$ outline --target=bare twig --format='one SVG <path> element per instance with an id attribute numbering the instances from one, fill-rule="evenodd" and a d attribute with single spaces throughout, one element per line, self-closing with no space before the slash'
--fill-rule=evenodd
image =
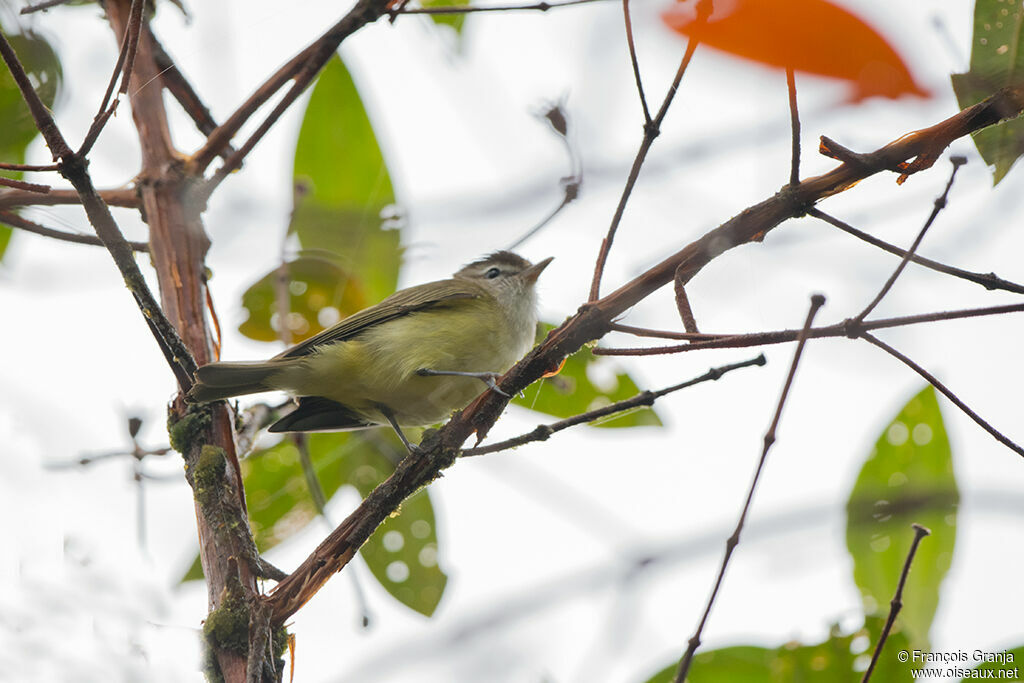
<path id="1" fill-rule="evenodd" d="M 588 301 L 596 301 L 599 297 L 601 280 L 606 262 L 616 233 L 623 216 L 625 208 L 639 175 L 641 168 L 654 141 L 660 133 L 660 128 L 698 44 L 697 40 L 691 37 L 672 83 L 655 118 L 646 120 L 643 128 L 644 134 L 606 236 L 602 241 L 595 268 Z M 711 10 L 709 0 L 700 0 L 697 7 L 699 23 L 705 21 Z"/>
<path id="2" fill-rule="evenodd" d="M 725 374 L 734 370 L 751 366 L 762 366 L 766 364 L 766 357 L 762 354 L 752 359 L 711 369 L 699 377 L 656 391 L 645 391 L 623 400 L 552 423 L 539 425 L 532 431 L 504 441 L 479 447 L 466 449 L 461 452 L 461 456 L 477 456 L 509 449 L 532 442 L 546 440 L 553 434 L 576 425 L 592 422 L 600 418 L 645 406 L 652 406 L 655 400 L 670 393 L 704 382 L 718 380 Z"/>
<path id="3" fill-rule="evenodd" d="M 674 295 L 677 311 L 679 315 L 687 334 L 700 334 L 695 319 L 688 297 L 685 291 L 685 286 L 682 274 L 678 273 L 673 279 L 674 291 Z"/>
<path id="4" fill-rule="evenodd" d="M 1002 290 L 1020 294 L 1024 294 L 1024 285 L 1005 280 L 999 277 L 994 273 L 979 273 L 965 270 L 944 264 L 912 253 L 910 260 L 915 263 L 936 271 L 979 284 L 989 290 Z M 815 208 L 810 208 L 806 214 L 824 221 L 870 244 L 890 253 L 902 257 L 906 256 L 909 252 L 877 238 L 848 224 L 837 218 Z"/>
<path id="5" fill-rule="evenodd" d="M 14 208 L 24 206 L 78 205 L 82 203 L 82 198 L 76 190 L 54 189 L 45 194 L 41 194 L 17 190 L 0 190 L 0 208 Z M 113 189 L 111 190 L 97 190 L 97 193 L 107 205 L 125 208 L 138 208 L 140 204 L 137 193 L 134 189 Z"/>
<path id="6" fill-rule="evenodd" d="M 622 0 L 624 23 L 629 54 L 638 93 L 643 113 L 645 125 L 650 124 L 652 120 L 647 101 L 645 96 L 636 52 L 629 6 L 629 0 Z"/>
<path id="7" fill-rule="evenodd" d="M 125 31 L 117 60 L 106 91 L 101 101 L 99 109 L 78 151 L 78 155 L 84 158 L 91 150 L 110 117 L 115 113 L 118 103 L 116 99 L 108 108 L 117 80 L 121 79 L 119 95 L 127 93 L 130 79 L 136 56 L 143 18 L 144 0 L 132 0 L 128 25 Z"/>
<path id="8" fill-rule="evenodd" d="M 860 336 L 866 340 L 902 362 L 917 373 L 945 396 L 963 412 L 998 441 L 1006 446 L 1019 455 L 1024 456 L 1024 448 L 1008 438 L 1000 432 L 966 405 L 962 400 L 935 377 L 914 361 L 887 344 L 867 332 L 863 332 Z"/>
<path id="9" fill-rule="evenodd" d="M 787 67 L 786 72 L 791 124 L 791 156 L 790 185 L 797 185 L 799 181 L 800 158 L 801 152 L 800 135 L 801 127 L 798 109 L 797 96 L 794 71 L 792 67 Z"/>
<path id="10" fill-rule="evenodd" d="M 954 156 L 950 160 L 953 167 L 949 179 L 941 196 L 935 200 L 933 209 L 911 246 L 904 255 L 900 263 L 872 301 L 854 318 L 858 322 L 863 322 L 867 316 L 878 304 L 891 289 L 895 282 L 912 258 L 928 230 L 942 209 L 946 206 L 949 193 L 954 182 L 957 172 L 962 165 L 966 163 L 966 157 Z"/>
<path id="11" fill-rule="evenodd" d="M 48 171 L 55 171 L 59 169 L 57 164 L 38 165 L 30 164 L 23 164 L 0 162 L 0 169 L 4 170 L 23 171 L 35 171 L 39 172 Z"/>
<path id="12" fill-rule="evenodd" d="M 825 302 L 825 296 L 818 294 L 811 296 L 811 303 L 798 342 L 772 421 L 763 439 L 762 452 L 751 483 L 736 527 L 726 543 L 726 548 L 714 586 L 698 626 L 688 642 L 688 646 L 680 662 L 675 679 L 676 683 L 683 683 L 686 679 L 694 655 L 700 644 L 700 638 L 724 579 L 724 575 L 732 555 L 739 542 L 741 533 L 744 526 L 758 481 L 766 461 L 768 453 L 776 439 L 776 432 L 786 400 L 790 391 L 803 350 L 807 340 L 807 332 L 811 327 L 814 317 Z"/>
<path id="13" fill-rule="evenodd" d="M 20 14 L 24 15 L 52 8 L 58 6 L 66 4 L 72 0 L 46 0 L 42 2 L 36 4 L 24 7 L 20 10 Z"/>
<path id="14" fill-rule="evenodd" d="M 439 7 L 417 7 L 413 8 L 403 7 L 387 11 L 389 16 L 395 16 L 404 14 L 413 15 L 439 15 L 513 11 L 538 11 L 545 12 L 555 8 L 599 2 L 603 0 L 563 0 L 565 1 L 540 2 L 528 5 L 515 5 L 481 6 L 474 5 Z"/>
<path id="15" fill-rule="evenodd" d="M 895 593 L 891 601 L 889 615 L 877 642 L 869 665 L 861 679 L 862 683 L 868 683 L 896 618 L 902 607 L 902 595 L 912 562 L 921 541 L 924 537 L 930 535 L 930 529 L 915 523 L 911 525 L 915 534 L 906 558 Z"/>
<path id="16" fill-rule="evenodd" d="M 613 348 L 597 347 L 591 351 L 596 355 L 619 356 L 637 356 L 687 352 L 701 349 L 720 348 L 738 348 L 790 342 L 797 339 L 800 331 L 795 329 L 747 334 L 721 334 L 689 335 L 616 325 L 615 329 L 647 336 L 690 339 L 697 340 L 688 344 L 658 347 L 636 348 Z M 865 331 L 890 328 L 922 323 L 1024 312 L 1024 304 L 1006 305 L 895 317 L 864 322 L 858 325 L 852 318 L 833 325 L 808 330 L 808 338 L 847 337 L 858 337 Z"/>
<path id="17" fill-rule="evenodd" d="M 13 227 L 44 236 L 68 242 L 98 246 L 104 246 L 101 240 L 93 235 L 69 233 L 49 228 L 23 218 L 12 212 L 0 210 L 0 222 Z M 129 241 L 129 245 L 133 250 L 144 252 L 149 250 L 149 243 Z"/>
<path id="18" fill-rule="evenodd" d="M 51 191 L 51 187 L 43 184 L 38 184 L 0 176 L 0 186 L 3 186 L 34 193 L 42 194 L 46 194 Z"/>

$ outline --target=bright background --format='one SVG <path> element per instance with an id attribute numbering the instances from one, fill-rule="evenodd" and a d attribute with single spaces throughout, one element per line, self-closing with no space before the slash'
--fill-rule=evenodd
<path id="1" fill-rule="evenodd" d="M 740 508 L 792 351 L 768 346 L 769 365 L 665 398 L 657 408 L 667 427 L 597 432 L 586 426 L 516 451 L 460 462 L 432 487 L 448 589 L 433 620 L 405 610 L 379 588 L 361 564 L 354 567 L 370 603 L 372 627 L 361 629 L 351 580 L 339 575 L 295 618 L 297 681 L 641 681 L 680 654 L 698 619 Z M 147 463 L 146 471 L 171 478 L 145 484 L 145 550 L 137 544 L 137 491 L 127 459 L 55 471 L 44 466 L 127 445 L 126 415 L 144 416 L 143 444 L 165 445 L 163 422 L 174 382 L 108 256 L 101 250 L 18 233 L 0 268 L 0 307 L 6 319 L 0 339 L 0 513 L 6 521 L 0 569 L 0 676 L 20 681 L 198 680 L 198 628 L 207 608 L 205 587 L 175 584 L 195 554 L 194 513 L 177 454 Z M 376 23 L 344 43 L 343 53 L 362 90 L 406 214 L 404 286 L 445 276 L 486 251 L 507 246 L 558 203 L 565 150 L 534 113 L 564 95 L 585 173 L 583 197 L 519 250 L 528 258 L 557 257 L 541 281 L 542 317 L 558 322 L 584 301 L 594 260 L 641 136 L 641 121 L 617 2 L 538 12 L 471 16 L 460 41 L 420 16 Z M 878 434 L 923 381 L 867 343 L 825 339 L 809 346 L 743 537 L 704 635 L 704 647 L 824 639 L 832 623 L 856 626 L 861 610 L 845 545 L 843 506 L 857 472 Z M 699 49 L 627 210 L 604 280 L 607 292 L 747 206 L 775 193 L 788 179 L 788 118 L 784 76 Z M 1024 463 L 944 401 L 962 495 L 956 551 L 931 636 L 935 650 L 997 650 L 1024 643 L 1021 524 Z M 688 289 L 699 322 L 706 331 L 751 331 L 799 326 L 812 291 L 829 297 L 818 322 L 835 322 L 861 310 L 898 261 L 810 218 L 786 223 L 760 244 L 733 250 L 701 272 Z M 972 4 L 852 1 L 844 3 L 897 43 L 921 82 L 938 93 L 932 101 L 875 101 L 844 108 L 842 86 L 798 77 L 804 136 L 804 177 L 834 166 L 814 153 L 819 134 L 865 152 L 957 111 L 947 75 L 967 70 Z M 336 2 L 247 2 L 195 3 L 191 22 L 165 2 L 155 22 L 155 31 L 220 121 L 269 73 L 345 12 Z M 277 262 L 291 204 L 290 168 L 302 107 L 296 105 L 217 194 L 206 214 L 215 302 L 226 330 L 224 358 L 260 358 L 278 351 L 235 333 L 244 289 Z M 1022 323 L 1019 316 L 917 326 L 881 335 L 935 373 L 990 422 L 1021 443 Z M 1022 282 L 1021 170 L 996 187 L 968 140 L 952 147 L 971 158 L 920 252 L 937 260 Z M 86 131 L 115 57 L 115 40 L 95 7 L 56 10 L 26 21 L 55 40 L 66 73 L 56 119 L 72 141 Z M 895 244 L 910 244 L 949 175 L 946 160 L 902 186 L 880 174 L 820 207 Z M 878 317 L 1019 301 L 912 266 L 875 313 Z M 659 22 L 663 3 L 635 2 L 634 28 L 649 100 L 656 109 L 686 45 Z M 643 386 L 659 388 L 758 353 L 742 350 L 616 361 Z M 126 106 L 103 134 L 91 158 L 93 176 L 100 187 L 123 186 L 138 167 L 136 138 Z M 679 329 L 667 289 L 636 306 L 626 323 Z M 318 521 L 268 555 L 278 567 L 293 568 L 326 532 Z M 512 407 L 493 430 L 496 438 L 521 433 L 545 418 Z M 31 214 L 47 225 L 90 232 L 80 210 L 46 209 Z M 194 149 L 200 138 L 173 105 L 178 148 Z M 138 240 L 146 231 L 129 212 L 117 212 L 124 231 Z M 345 492 L 328 506 L 337 521 L 358 502 Z M 635 557 L 653 553 L 661 560 L 630 576 Z M 45 163 L 49 155 L 37 140 L 28 160 Z"/>

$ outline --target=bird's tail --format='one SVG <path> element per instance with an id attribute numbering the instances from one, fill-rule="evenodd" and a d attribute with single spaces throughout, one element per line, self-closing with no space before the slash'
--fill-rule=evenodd
<path id="1" fill-rule="evenodd" d="M 188 398 L 194 402 L 208 402 L 238 396 L 272 390 L 278 387 L 268 385 L 268 379 L 295 361 L 291 359 L 275 359 L 270 361 L 256 362 L 215 362 L 198 368 L 195 374 L 196 382 L 188 393 Z"/>

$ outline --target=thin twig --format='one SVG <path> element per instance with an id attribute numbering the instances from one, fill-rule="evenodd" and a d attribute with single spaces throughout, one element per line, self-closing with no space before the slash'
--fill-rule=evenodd
<path id="1" fill-rule="evenodd" d="M 49 228 L 23 218 L 12 212 L 0 210 L 0 222 L 10 226 L 47 237 L 69 242 L 97 246 L 104 246 L 102 241 L 94 235 L 69 233 Z M 135 251 L 149 252 L 149 244 L 144 242 L 128 241 L 129 246 Z"/>
<path id="2" fill-rule="evenodd" d="M 50 192 L 52 188 L 47 185 L 32 183 L 0 176 L 0 186 L 4 186 L 29 192 L 41 194 L 46 194 Z"/>
<path id="3" fill-rule="evenodd" d="M 595 301 L 599 298 L 601 281 L 609 253 L 628 201 L 638 178 L 641 168 L 654 141 L 660 133 L 660 128 L 698 44 L 697 40 L 691 37 L 672 83 L 654 119 L 645 121 L 643 138 L 635 158 L 618 204 L 614 213 L 607 233 L 602 242 L 595 267 L 588 301 Z M 710 1 L 700 0 L 698 7 L 698 22 L 705 21 L 710 12 Z"/>
<path id="4" fill-rule="evenodd" d="M 867 332 L 863 332 L 860 336 L 864 339 L 902 362 L 917 373 L 939 391 L 963 412 L 998 441 L 1006 446 L 1019 455 L 1024 456 L 1024 448 L 1013 441 L 997 430 L 990 424 L 971 409 L 939 380 L 914 361 L 887 344 Z"/>
<path id="5" fill-rule="evenodd" d="M 924 526 L 914 523 L 912 525 L 915 535 L 907 555 L 894 596 L 891 601 L 889 614 L 873 653 L 871 661 L 862 678 L 862 683 L 868 683 L 896 618 L 902 607 L 902 595 L 912 562 L 916 553 L 919 544 L 924 537 L 930 535 L 931 531 Z"/>
<path id="6" fill-rule="evenodd" d="M 597 356 L 633 356 L 658 355 L 714 348 L 738 348 L 791 342 L 798 338 L 800 330 L 791 329 L 749 334 L 719 334 L 689 335 L 616 325 L 616 330 L 650 336 L 697 339 L 689 344 L 641 348 L 618 348 L 596 347 L 591 351 Z M 922 323 L 1024 312 L 1024 304 L 1010 304 L 997 306 L 920 314 L 867 321 L 857 324 L 852 318 L 836 324 L 808 330 L 808 338 L 848 337 L 856 338 L 864 331 L 890 328 Z"/>
<path id="7" fill-rule="evenodd" d="M 691 665 L 694 654 L 700 645 L 700 638 L 723 581 L 730 559 L 737 545 L 749 511 L 758 481 L 770 450 L 776 439 L 776 431 L 807 340 L 807 334 L 818 311 L 825 302 L 825 297 L 819 294 L 811 296 L 811 302 L 798 342 L 772 421 L 763 439 L 762 451 L 737 524 L 731 536 L 727 539 L 725 553 L 711 594 L 697 628 L 689 640 L 687 648 L 680 662 L 675 679 L 676 683 L 684 683 Z"/>
<path id="8" fill-rule="evenodd" d="M 28 206 L 81 205 L 83 199 L 75 189 L 54 189 L 46 194 L 41 194 L 19 190 L 0 190 L 0 208 L 14 208 Z M 111 189 L 96 191 L 107 205 L 135 209 L 141 205 L 135 189 Z"/>
<path id="9" fill-rule="evenodd" d="M 66 4 L 72 0 L 46 0 L 42 2 L 36 4 L 24 7 L 20 10 L 20 14 L 24 15 L 48 9 L 54 7 Z"/>
<path id="10" fill-rule="evenodd" d="M 30 164 L 23 164 L 0 162 L 0 170 L 25 171 L 34 171 L 38 172 L 49 171 L 55 171 L 59 169 L 57 164 L 38 165 Z"/>
<path id="11" fill-rule="evenodd" d="M 559 2 L 539 2 L 535 4 L 523 5 L 478 6 L 474 5 L 438 7 L 425 7 L 409 8 L 403 7 L 399 9 L 389 10 L 388 16 L 394 16 L 406 14 L 411 15 L 443 15 L 488 12 L 521 11 L 538 11 L 545 12 L 552 9 L 568 6 L 586 4 L 602 1 L 603 0 L 567 0 Z"/>
<path id="12" fill-rule="evenodd" d="M 794 71 L 792 67 L 787 67 L 786 73 L 791 125 L 791 156 L 790 185 L 796 186 L 799 182 L 799 174 L 801 150 L 800 137 L 801 125 L 799 116 Z"/>
<path id="13" fill-rule="evenodd" d="M 704 382 L 718 380 L 725 374 L 734 370 L 750 366 L 762 366 L 766 364 L 766 357 L 762 354 L 754 358 L 744 361 L 711 369 L 699 377 L 656 391 L 645 391 L 623 400 L 552 423 L 539 425 L 532 431 L 510 439 L 480 447 L 466 449 L 461 452 L 460 456 L 477 456 L 509 449 L 532 442 L 546 440 L 553 434 L 576 425 L 592 422 L 597 419 L 643 406 L 652 406 L 655 400 L 670 393 Z"/>
<path id="14" fill-rule="evenodd" d="M 106 124 L 117 109 L 118 104 L 117 100 L 110 104 L 115 85 L 120 77 L 119 96 L 127 93 L 137 51 L 143 17 L 144 0 L 132 0 L 129 16 L 129 22 L 124 34 L 120 51 L 106 91 L 101 101 L 99 109 L 78 151 L 78 155 L 84 158 L 91 150 Z"/>
<path id="15" fill-rule="evenodd" d="M 1020 294 L 1024 294 L 1024 285 L 1005 280 L 999 277 L 994 273 L 979 273 L 965 270 L 941 263 L 912 253 L 910 261 L 936 271 L 979 284 L 989 290 L 1002 290 Z M 854 227 L 837 218 L 815 208 L 810 208 L 807 214 L 830 224 L 868 243 L 892 254 L 903 257 L 907 256 L 908 252 Z"/>
<path id="16" fill-rule="evenodd" d="M 623 12 L 625 29 L 628 49 L 639 98 L 643 112 L 645 125 L 649 124 L 652 120 L 644 91 L 636 52 L 629 6 L 629 0 L 622 0 Z"/>
<path id="17" fill-rule="evenodd" d="M 863 322 L 869 313 L 879 304 L 886 294 L 890 291 L 896 280 L 903 271 L 912 258 L 928 230 L 940 212 L 946 206 L 949 193 L 954 182 L 957 172 L 962 165 L 966 163 L 966 157 L 954 156 L 950 158 L 953 167 L 949 179 L 941 196 L 935 200 L 932 211 L 911 246 L 904 255 L 900 263 L 872 301 L 854 318 L 858 322 Z"/>

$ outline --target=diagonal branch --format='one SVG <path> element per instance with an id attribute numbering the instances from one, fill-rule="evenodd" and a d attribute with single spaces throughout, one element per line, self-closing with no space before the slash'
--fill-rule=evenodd
<path id="1" fill-rule="evenodd" d="M 756 241 L 787 219 L 801 215 L 817 201 L 850 188 L 859 181 L 892 166 L 920 156 L 937 154 L 957 138 L 1020 114 L 1024 108 L 1024 86 L 1004 88 L 983 101 L 931 127 L 907 134 L 857 161 L 845 161 L 825 175 L 809 178 L 751 207 L 695 241 L 601 299 L 586 303 L 500 379 L 499 386 L 506 395 L 515 395 L 584 344 L 604 335 L 625 311 L 657 289 L 670 282 L 677 271 L 686 282 L 714 258 L 737 246 Z M 283 624 L 335 574 L 343 568 L 375 529 L 411 494 L 430 482 L 455 461 L 462 445 L 475 431 L 482 439 L 507 405 L 508 399 L 494 391 L 487 391 L 458 413 L 440 430 L 429 432 L 419 450 L 402 460 L 392 475 L 369 495 L 267 598 L 273 608 L 272 624 Z M 918 165 L 903 172 L 912 173 L 924 166 Z"/>
<path id="2" fill-rule="evenodd" d="M 69 242 L 97 246 L 104 246 L 102 241 L 94 235 L 70 233 L 49 228 L 24 218 L 10 211 L 0 210 L 0 223 L 1 223 L 43 236 Z M 128 243 L 134 251 L 149 251 L 149 243 L 129 241 Z"/>

